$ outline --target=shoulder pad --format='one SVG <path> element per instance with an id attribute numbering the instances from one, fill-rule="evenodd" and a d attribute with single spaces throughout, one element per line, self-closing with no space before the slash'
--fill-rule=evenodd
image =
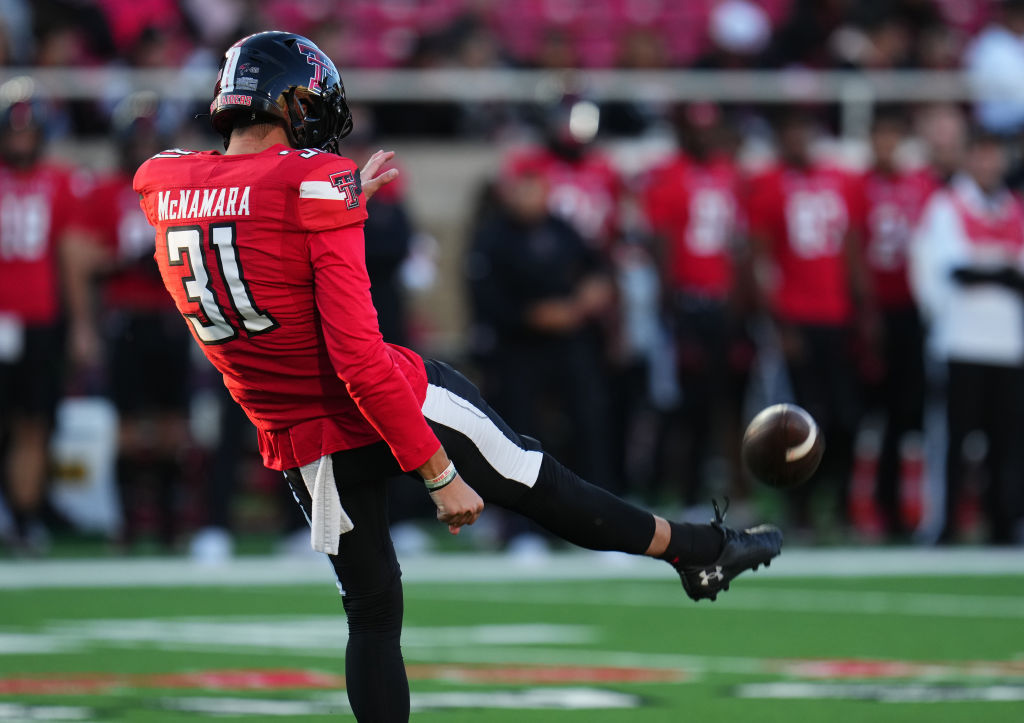
<path id="1" fill-rule="evenodd" d="M 317 163 L 310 163 L 298 184 L 300 218 L 304 227 L 312 231 L 343 227 L 363 222 L 366 218 L 365 201 L 362 191 L 359 169 L 352 160 L 332 154 L 319 154 Z"/>

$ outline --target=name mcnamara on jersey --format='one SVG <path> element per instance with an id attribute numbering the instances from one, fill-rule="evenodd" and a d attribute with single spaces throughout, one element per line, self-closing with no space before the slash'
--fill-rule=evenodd
<path id="1" fill-rule="evenodd" d="M 243 187 L 227 187 L 196 189 L 181 189 L 177 191 L 159 191 L 158 196 L 158 221 L 204 218 L 215 216 L 250 216 L 250 186 Z"/>

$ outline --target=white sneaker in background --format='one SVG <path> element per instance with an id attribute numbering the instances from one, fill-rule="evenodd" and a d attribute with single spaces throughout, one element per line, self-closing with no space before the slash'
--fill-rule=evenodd
<path id="1" fill-rule="evenodd" d="M 514 564 L 526 566 L 540 565 L 549 559 L 550 552 L 550 546 L 548 542 L 543 536 L 533 533 L 523 533 L 511 538 L 506 548 L 506 552 Z"/>
<path id="2" fill-rule="evenodd" d="M 233 557 L 233 540 L 231 534 L 223 528 L 217 527 L 206 527 L 199 530 L 193 537 L 190 544 L 190 556 L 195 562 L 205 565 L 224 565 Z"/>
<path id="3" fill-rule="evenodd" d="M 315 559 L 324 554 L 313 549 L 310 536 L 310 531 L 308 527 L 295 529 L 296 530 L 283 536 L 275 545 L 276 552 L 279 556 L 300 559 Z"/>
<path id="4" fill-rule="evenodd" d="M 433 550 L 436 546 L 432 537 L 415 522 L 407 521 L 391 525 L 390 532 L 391 537 L 396 553 L 400 556 L 408 556 L 421 555 Z"/>

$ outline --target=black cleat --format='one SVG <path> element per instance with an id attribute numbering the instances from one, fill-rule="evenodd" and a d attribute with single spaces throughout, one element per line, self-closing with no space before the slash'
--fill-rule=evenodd
<path id="1" fill-rule="evenodd" d="M 769 566 L 772 559 L 780 554 L 783 537 L 781 531 L 773 525 L 761 525 L 741 531 L 735 530 L 722 525 L 728 506 L 728 498 L 726 498 L 726 511 L 720 511 L 717 501 L 713 500 L 716 519 L 710 523 L 723 534 L 724 542 L 720 556 L 709 566 L 675 566 L 687 596 L 696 601 L 706 598 L 715 601 L 719 592 L 728 590 L 732 580 L 746 570 L 757 570 L 760 565 Z"/>

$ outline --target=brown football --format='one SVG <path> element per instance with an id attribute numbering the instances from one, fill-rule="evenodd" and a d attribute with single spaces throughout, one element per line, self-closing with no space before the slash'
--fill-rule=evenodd
<path id="1" fill-rule="evenodd" d="M 763 410 L 755 416 L 746 429 L 742 443 L 742 456 L 745 466 L 757 480 L 773 487 L 784 489 L 792 488 L 805 482 L 816 472 L 824 452 L 824 439 L 813 417 L 801 407 L 791 404 L 777 404 Z"/>

